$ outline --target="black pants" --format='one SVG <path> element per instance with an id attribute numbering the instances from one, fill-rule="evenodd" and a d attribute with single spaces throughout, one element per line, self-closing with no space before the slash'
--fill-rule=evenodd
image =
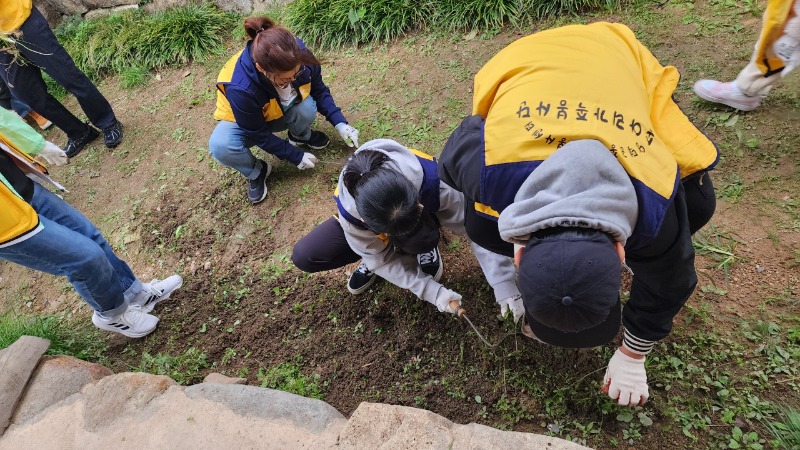
<path id="1" fill-rule="evenodd" d="M 671 332 L 672 320 L 692 293 L 698 281 L 694 267 L 694 251 L 690 236 L 704 226 L 713 215 L 716 204 L 713 182 L 705 171 L 683 179 L 673 202 L 668 209 L 658 233 L 655 237 L 646 241 L 629 240 L 626 244 L 626 261 L 634 273 L 629 301 L 623 310 L 623 324 L 634 336 L 651 341 L 660 340 Z M 513 245 L 501 240 L 496 222 L 478 215 L 474 210 L 474 202 L 467 201 L 465 223 L 467 234 L 475 243 L 496 253 L 508 256 L 513 256 Z"/>
<path id="2" fill-rule="evenodd" d="M 295 244 L 292 255 L 292 260 L 296 267 L 306 272 L 318 272 L 332 270 L 360 260 L 362 258 L 352 250 L 346 240 L 343 229 L 335 217 L 331 217 L 313 229 Z"/>
<path id="3" fill-rule="evenodd" d="M 42 14 L 33 6 L 30 15 L 20 28 L 22 44 L 16 46 L 19 57 L 6 52 L 0 52 L 0 75 L 16 98 L 27 104 L 35 111 L 46 117 L 73 139 L 81 137 L 87 130 L 87 126 L 67 109 L 48 92 L 41 71 L 45 72 L 68 91 L 75 96 L 89 120 L 97 127 L 101 129 L 114 125 L 116 119 L 110 104 L 89 79 L 75 64 L 72 58 L 59 43 Z"/>

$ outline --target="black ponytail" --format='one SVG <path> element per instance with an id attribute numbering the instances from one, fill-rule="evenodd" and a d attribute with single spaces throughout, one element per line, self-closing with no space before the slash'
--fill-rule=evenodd
<path id="1" fill-rule="evenodd" d="M 355 201 L 357 210 L 366 224 L 373 232 L 400 235 L 414 229 L 419 220 L 421 213 L 418 191 L 403 174 L 385 164 L 392 162 L 388 156 L 380 152 L 365 149 L 353 155 L 345 166 L 342 176 L 343 184 Z"/>

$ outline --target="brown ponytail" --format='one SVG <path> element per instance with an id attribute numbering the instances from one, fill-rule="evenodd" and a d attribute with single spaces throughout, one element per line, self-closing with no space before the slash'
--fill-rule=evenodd
<path id="1" fill-rule="evenodd" d="M 302 50 L 296 38 L 288 29 L 274 23 L 270 18 L 263 17 L 251 17 L 244 20 L 244 27 L 247 34 L 253 41 L 252 46 L 252 59 L 261 66 L 263 70 L 269 73 L 276 73 L 292 71 L 299 65 L 320 65 L 320 63 L 307 48 Z"/>
<path id="2" fill-rule="evenodd" d="M 254 39 L 260 30 L 267 30 L 275 26 L 275 24 L 272 20 L 267 17 L 249 17 L 244 20 L 244 26 L 246 34 L 248 35 L 250 39 Z"/>

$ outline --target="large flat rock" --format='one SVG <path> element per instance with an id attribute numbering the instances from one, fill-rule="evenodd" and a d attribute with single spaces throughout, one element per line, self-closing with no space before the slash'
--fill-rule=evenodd
<path id="1" fill-rule="evenodd" d="M 12 418 L 12 423 L 21 423 L 31 418 L 45 409 L 81 391 L 84 386 L 114 373 L 102 365 L 90 363 L 70 356 L 60 356 L 43 356 L 31 377 L 28 386 L 20 400 Z"/>
<path id="2" fill-rule="evenodd" d="M 8 426 L 17 404 L 23 393 L 33 372 L 37 366 L 41 357 L 50 345 L 50 340 L 29 336 L 22 336 L 10 346 L 0 351 L 0 436 Z"/>
<path id="3" fill-rule="evenodd" d="M 585 447 L 555 438 L 527 433 L 507 432 L 476 424 L 460 425 L 429 411 L 407 407 L 368 403 L 362 403 L 349 420 L 325 402 L 270 389 L 234 384 L 205 383 L 183 388 L 168 377 L 136 373 L 124 373 L 103 377 L 86 385 L 80 390 L 21 422 L 12 424 L 0 440 L 0 449 L 28 450 L 55 449 L 75 450 L 108 448 L 137 450 L 152 448 L 179 449 L 344 449 L 520 449 L 577 450 Z"/>

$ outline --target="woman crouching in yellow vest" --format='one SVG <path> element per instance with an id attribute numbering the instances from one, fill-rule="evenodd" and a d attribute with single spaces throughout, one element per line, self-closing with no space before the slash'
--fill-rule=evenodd
<path id="1" fill-rule="evenodd" d="M 302 170 L 313 168 L 318 160 L 314 154 L 297 148 L 302 147 L 315 150 L 326 148 L 330 141 L 323 132 L 310 129 L 318 111 L 334 126 L 349 147 L 358 147 L 358 130 L 350 126 L 323 81 L 320 63 L 302 41 L 285 28 L 277 25 L 267 17 L 253 17 L 245 19 L 244 28 L 249 38 L 243 50 L 231 57 L 220 72 L 216 84 L 218 91 L 214 118 L 220 120 L 209 140 L 210 152 L 215 159 L 224 165 L 234 169 L 248 179 L 248 197 L 253 205 L 263 201 L 267 195 L 266 180 L 272 169 L 268 162 L 254 157 L 249 147 L 256 146 L 277 157 L 290 162 Z M 277 137 L 274 133 L 288 129 L 288 141 Z"/>
<path id="2" fill-rule="evenodd" d="M 685 116 L 671 98 L 680 76 L 674 67 L 662 66 L 627 27 L 619 24 L 597 23 L 556 28 L 520 39 L 499 52 L 475 75 L 473 113 L 452 133 L 438 161 L 441 180 L 466 194 L 467 211 L 465 221 L 468 236 L 481 247 L 515 258 L 525 311 L 524 333 L 542 342 L 563 347 L 591 347 L 606 344 L 618 335 L 621 320 L 624 327 L 623 344 L 610 361 L 605 378 L 605 391 L 622 405 L 643 403 L 649 397 L 643 358 L 671 329 L 672 320 L 697 285 L 691 235 L 711 219 L 715 206 L 713 186 L 706 173 L 718 160 L 717 148 Z M 634 274 L 629 302 L 622 311 L 619 294 L 621 270 L 627 261 Z"/>

